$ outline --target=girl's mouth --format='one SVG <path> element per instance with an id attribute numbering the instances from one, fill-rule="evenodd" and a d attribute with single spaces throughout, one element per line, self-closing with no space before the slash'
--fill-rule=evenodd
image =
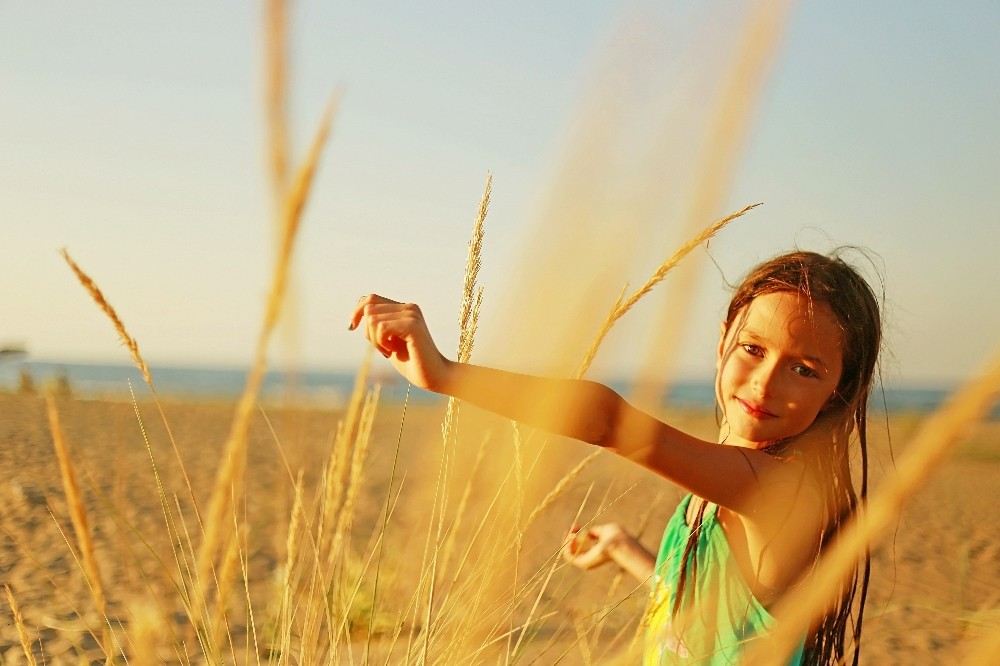
<path id="1" fill-rule="evenodd" d="M 768 411 L 761 406 L 736 397 L 736 399 L 745 413 L 754 418 L 762 420 L 769 418 L 775 418 L 776 415 Z"/>

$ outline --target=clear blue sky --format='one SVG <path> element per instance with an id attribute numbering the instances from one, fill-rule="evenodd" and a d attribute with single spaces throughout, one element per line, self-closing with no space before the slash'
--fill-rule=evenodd
<path id="1" fill-rule="evenodd" d="M 65 245 L 102 286 L 152 363 L 243 363 L 250 358 L 266 287 L 271 235 L 260 98 L 260 8 L 254 3 L 37 3 L 5 3 L 0 12 L 0 343 L 24 342 L 35 359 L 126 360 L 112 332 L 63 265 L 56 251 Z M 309 366 L 351 368 L 361 356 L 361 341 L 345 331 L 347 312 L 359 295 L 373 290 L 422 303 L 443 346 L 450 350 L 469 230 L 487 169 L 496 177 L 482 280 L 488 289 L 482 335 L 500 341 L 512 321 L 498 307 L 533 236 L 548 183 L 558 171 L 566 137 L 622 12 L 613 2 L 322 3 L 302 0 L 294 6 L 292 110 L 300 154 L 333 87 L 344 86 L 343 104 L 302 228 L 296 271 L 297 356 Z M 821 0 L 795 6 L 758 105 L 723 212 L 754 200 L 767 203 L 713 243 L 712 254 L 726 279 L 734 280 L 753 262 L 796 245 L 823 250 L 839 244 L 859 244 L 880 255 L 887 294 L 889 376 L 905 380 L 956 379 L 975 369 L 1000 341 L 1000 200 L 1000 45 L 1000 5 L 991 1 L 842 3 Z M 732 3 L 718 2 L 695 11 L 690 3 L 671 3 L 640 37 L 655 46 L 656 91 L 665 105 L 682 108 L 677 121 L 694 123 L 702 112 L 693 90 L 720 78 L 725 52 L 717 40 L 737 34 Z M 682 354 L 685 375 L 711 372 L 711 351 L 726 293 L 718 270 L 704 260 L 699 295 Z M 620 278 L 638 284 L 680 238 L 652 236 Z M 629 374 L 635 363 L 626 340 L 613 340 L 600 371 Z M 518 355 L 493 342 L 489 360 Z M 650 308 L 636 314 L 636 327 L 655 320 Z M 690 157 L 679 149 L 672 169 Z"/>

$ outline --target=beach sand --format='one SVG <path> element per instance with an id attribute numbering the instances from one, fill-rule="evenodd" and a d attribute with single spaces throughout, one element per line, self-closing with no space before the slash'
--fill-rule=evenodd
<path id="1" fill-rule="evenodd" d="M 1000 423 L 976 427 L 910 506 L 873 554 L 873 574 L 865 622 L 863 664 L 936 664 L 957 662 L 972 640 L 1000 627 L 1000 519 L 994 505 L 1000 495 Z M 57 402 L 88 509 L 108 601 L 108 620 L 121 636 L 138 613 L 151 613 L 161 620 L 161 661 L 183 662 L 172 646 L 184 644 L 195 664 L 203 661 L 176 599 L 176 573 L 146 443 L 147 439 L 169 502 L 183 507 L 186 530 L 197 535 L 198 522 L 158 411 L 146 397 L 137 403 L 142 425 L 128 399 L 64 399 Z M 0 584 L 10 585 L 20 607 L 38 661 L 51 664 L 104 663 L 99 641 L 101 623 L 72 550 L 76 547 L 43 404 L 38 396 L 0 394 Z M 258 416 L 251 431 L 245 501 L 238 510 L 246 520 L 250 594 L 259 621 L 275 599 L 292 499 L 291 473 L 302 470 L 308 488 L 314 488 L 339 418 L 335 410 L 270 407 L 266 410 L 289 468 L 265 420 Z M 440 459 L 440 406 L 409 406 L 400 439 L 402 405 L 384 405 L 377 417 L 353 530 L 360 549 L 366 546 L 381 513 L 397 440 L 401 442 L 398 471 L 409 489 L 389 524 L 385 547 L 401 565 L 386 578 L 412 576 L 403 563 L 420 559 L 400 553 L 421 551 L 427 532 L 427 504 L 418 493 L 433 487 Z M 596 520 L 618 520 L 631 530 L 649 513 L 642 540 L 652 550 L 681 493 L 677 489 L 626 462 L 603 455 L 575 479 L 570 490 L 540 515 L 523 537 L 522 574 L 547 565 L 588 489 L 592 488 L 585 519 L 599 503 L 612 504 Z M 586 573 L 563 567 L 544 597 L 555 613 L 541 622 L 524 654 L 550 664 L 565 651 L 563 663 L 601 662 L 603 645 L 627 643 L 646 599 L 640 589 L 609 615 L 602 640 L 586 649 L 574 644 L 572 632 L 551 643 L 558 629 L 605 607 L 616 572 L 609 569 Z M 206 503 L 232 413 L 231 402 L 164 400 L 163 406 L 200 507 Z M 520 509 L 522 518 L 552 484 L 589 452 L 583 444 L 556 441 L 548 446 Z M 500 423 L 487 446 L 482 479 L 510 470 L 513 447 L 509 424 Z M 26 663 L 6 601 L 0 607 L 0 664 Z M 468 469 L 482 438 L 474 410 L 464 410 L 457 470 Z M 891 468 L 884 421 L 873 418 L 873 488 Z M 907 437 L 919 424 L 919 416 L 893 416 L 890 429 L 896 457 L 905 455 Z M 714 427 L 711 414 L 674 414 L 681 428 L 711 438 Z M 238 598 L 233 600 L 230 632 L 235 645 L 247 644 L 248 626 Z M 469 514 L 475 516 L 490 499 L 472 484 Z M 634 584 L 619 580 L 615 593 L 619 599 Z M 530 469 L 533 453 L 522 460 L 524 474 Z M 235 649 L 236 661 L 243 661 L 243 648 Z M 528 452 L 533 440 L 529 435 L 523 445 Z"/>

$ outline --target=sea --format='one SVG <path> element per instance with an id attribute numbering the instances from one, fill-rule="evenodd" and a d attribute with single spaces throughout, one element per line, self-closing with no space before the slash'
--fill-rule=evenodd
<path id="1" fill-rule="evenodd" d="M 59 384 L 76 395 L 102 398 L 128 395 L 131 386 L 139 398 L 148 391 L 138 370 L 130 364 L 85 363 L 6 359 L 0 361 L 0 391 L 18 391 L 26 381 L 36 390 Z M 355 381 L 354 372 L 312 369 L 293 372 L 268 371 L 262 386 L 262 400 L 286 400 L 291 396 L 309 406 L 340 407 L 346 403 Z M 159 395 L 186 398 L 233 399 L 242 392 L 248 369 L 244 367 L 179 366 L 163 365 L 150 368 Z M 875 391 L 869 408 L 874 411 L 929 413 L 939 406 L 956 387 L 947 385 L 925 386 L 897 386 L 885 385 L 881 391 Z M 713 410 L 715 402 L 712 381 L 687 379 L 674 382 L 664 393 L 661 401 L 664 406 Z M 395 374 L 375 374 L 370 381 L 382 384 L 382 400 L 402 401 L 407 392 L 407 383 Z M 432 405 L 443 398 L 429 392 L 413 389 L 408 400 Z M 628 395 L 634 387 L 632 382 L 623 379 L 608 381 L 609 385 L 623 395 Z M 996 404 L 990 416 L 990 420 L 1000 420 L 1000 404 Z"/>

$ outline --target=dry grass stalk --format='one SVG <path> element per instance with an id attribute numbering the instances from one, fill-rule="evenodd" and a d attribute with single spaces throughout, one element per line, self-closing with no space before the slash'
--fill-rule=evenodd
<path id="1" fill-rule="evenodd" d="M 375 385 L 367 395 L 361 415 L 350 466 L 350 474 L 343 503 L 338 512 L 338 518 L 328 566 L 335 566 L 342 557 L 347 548 L 354 510 L 359 493 L 364 465 L 371 442 L 371 433 L 381 391 L 380 385 Z"/>
<path id="2" fill-rule="evenodd" d="M 662 498 L 662 493 L 658 493 L 639 517 L 638 524 L 633 534 L 637 540 L 641 540 L 648 526 L 654 510 L 659 509 Z M 605 604 L 610 603 L 616 595 L 621 584 L 625 578 L 626 574 L 624 570 L 619 570 L 612 579 L 605 597 Z M 593 632 L 593 645 L 595 649 L 602 644 L 602 636 L 609 614 L 605 614 L 596 625 Z M 611 645 L 602 651 L 601 657 L 606 656 L 613 645 L 617 641 L 610 641 Z M 645 586 L 646 581 L 640 583 Z"/>
<path id="3" fill-rule="evenodd" d="M 194 589 L 195 575 L 193 569 L 195 558 L 192 539 L 178 498 L 175 493 L 174 502 L 178 523 L 181 528 L 177 533 L 177 540 L 176 545 L 172 544 L 179 556 L 179 578 L 182 588 L 182 596 L 181 600 L 191 622 L 187 628 L 189 637 L 191 631 L 195 631 L 195 635 L 203 653 L 207 655 L 215 654 L 214 644 L 210 632 L 205 629 L 209 626 L 209 612 L 207 607 L 196 607 L 192 606 L 191 590 Z M 183 550 L 186 545 L 187 551 Z"/>
<path id="4" fill-rule="evenodd" d="M 114 309 L 106 299 L 96 284 L 77 264 L 64 248 L 61 252 L 64 259 L 76 276 L 81 285 L 87 290 L 93 300 L 105 313 L 112 323 L 122 342 L 129 351 L 133 361 L 148 385 L 152 385 L 152 378 L 145 360 L 141 356 L 137 342 L 128 332 Z"/>
<path id="5" fill-rule="evenodd" d="M 488 174 L 474 225 L 467 258 L 459 320 L 460 336 L 458 354 L 458 362 L 468 362 L 470 358 L 476 329 L 478 310 L 482 296 L 481 289 L 477 289 L 478 274 L 482 264 L 482 251 L 485 228 L 485 220 L 489 207 L 492 188 L 492 174 Z"/>
<path id="6" fill-rule="evenodd" d="M 330 453 L 322 474 L 322 481 L 314 502 L 313 515 L 317 517 L 314 522 L 306 520 L 315 526 L 315 533 L 308 531 L 313 556 L 308 583 L 296 605 L 303 608 L 301 623 L 302 660 L 319 659 L 311 651 L 319 651 L 322 641 L 319 634 L 325 624 L 327 631 L 327 642 L 332 645 L 335 641 L 334 628 L 337 623 L 325 593 L 336 581 L 338 527 L 351 473 L 351 463 L 356 452 L 355 433 L 362 432 L 371 355 L 368 348 L 355 380 L 345 416 L 339 421 L 331 444 Z"/>
<path id="7" fill-rule="evenodd" d="M 453 454 L 453 443 L 458 420 L 459 402 L 453 398 L 449 398 L 445 417 L 442 426 L 442 451 L 432 510 L 432 522 L 436 525 L 428 581 L 427 601 L 423 621 L 423 643 L 418 663 L 427 663 L 431 639 L 432 617 L 434 610 L 438 567 L 441 550 Z M 482 264 L 482 251 L 486 217 L 488 212 L 492 188 L 492 174 L 487 174 L 484 190 L 477 212 L 467 257 L 459 319 L 458 362 L 466 362 L 470 360 L 477 328 L 483 292 L 477 283 L 479 271 Z M 430 533 L 425 543 L 424 560 L 426 564 L 430 541 Z"/>
<path id="8" fill-rule="evenodd" d="M 941 465 L 958 439 L 968 428 L 986 414 L 1000 393 L 1000 352 L 987 364 L 983 374 L 973 379 L 950 397 L 948 401 L 926 420 L 910 444 L 894 475 L 886 479 L 878 493 L 870 499 L 866 508 L 845 528 L 812 573 L 808 586 L 798 586 L 779 601 L 773 612 L 778 621 L 774 630 L 765 638 L 757 642 L 747 654 L 744 663 L 753 665 L 779 662 L 792 651 L 813 622 L 825 612 L 829 603 L 839 592 L 841 583 L 850 573 L 864 552 L 881 537 L 892 532 L 892 526 L 905 505 Z"/>
<path id="9" fill-rule="evenodd" d="M 522 450 L 522 439 L 520 429 L 517 422 L 512 421 L 514 461 L 515 493 L 513 557 L 513 572 L 512 579 L 514 584 L 510 586 L 510 606 L 513 612 L 517 597 L 517 583 L 519 579 L 524 532 L 527 526 L 522 527 L 522 520 L 524 509 L 524 476 Z M 508 634 L 506 651 L 509 658 L 511 653 L 510 646 L 513 634 Z M 514 615 L 512 611 L 509 615 L 509 626 L 513 629 Z"/>
<path id="10" fill-rule="evenodd" d="M 182 590 L 190 591 L 190 582 L 185 575 L 181 562 L 184 552 L 178 553 L 176 544 L 179 540 L 179 533 L 171 515 L 168 500 L 152 450 L 151 446 L 130 380 L 128 384 L 132 406 L 149 458 L 164 519 L 172 554 L 179 573 L 179 584 Z"/>
<path id="11" fill-rule="evenodd" d="M 524 627 L 528 627 L 531 623 L 550 581 L 561 561 L 558 551 L 552 558 L 552 563 L 548 570 L 543 582 L 540 586 L 534 602 L 523 624 Z M 581 515 L 588 501 L 594 485 L 591 483 L 579 506 L 573 521 L 574 523 L 578 522 Z M 521 631 L 510 655 L 512 659 L 516 657 L 527 631 Z"/>
<path id="12" fill-rule="evenodd" d="M 651 291 L 684 257 L 701 244 L 711 238 L 728 224 L 761 204 L 757 203 L 749 205 L 715 222 L 676 250 L 674 254 L 657 268 L 644 285 L 623 301 L 619 301 L 607 318 L 591 346 L 586 353 L 577 373 L 578 378 L 584 376 L 589 368 L 601 344 L 616 322 L 628 312 L 637 302 Z"/>
<path id="13" fill-rule="evenodd" d="M 129 663 L 138 666 L 156 666 L 162 662 L 157 655 L 158 638 L 164 634 L 164 622 L 155 606 L 146 602 L 131 603 L 130 612 L 129 637 L 131 645 L 131 651 Z"/>
<path id="14" fill-rule="evenodd" d="M 466 636 L 474 633 L 473 623 L 492 626 L 492 631 L 481 641 L 484 645 L 496 643 L 498 631 L 502 638 L 510 640 L 514 633 L 513 623 L 510 619 L 519 602 L 538 591 L 539 599 L 544 595 L 553 571 L 547 568 L 536 570 L 522 585 L 519 581 L 509 599 L 482 612 L 477 610 L 485 586 L 476 578 L 470 578 L 465 586 L 470 589 L 459 591 L 453 591 L 451 595 L 462 598 L 461 619 L 460 626 L 452 632 L 458 636 Z M 494 545 L 487 548 L 487 555 L 490 561 L 479 562 L 481 570 L 490 574 L 501 569 L 500 563 L 508 561 L 513 547 L 512 539 L 507 535 L 499 535 Z M 608 503 L 606 497 L 594 516 L 600 515 L 631 491 L 631 486 Z M 557 565 L 561 559 L 559 553 L 562 545 L 550 554 Z M 507 647 L 506 652 L 508 660 L 516 657 L 515 651 Z M 542 618 L 531 623 L 530 619 L 521 627 L 535 626 Z M 592 483 L 587 493 L 589 495 L 593 488 Z M 474 601 L 469 602 L 470 596 Z M 536 611 L 538 603 L 536 598 Z M 508 472 L 508 477 L 513 473 Z"/>
<path id="15" fill-rule="evenodd" d="M 326 588 L 330 559 L 338 512 L 345 492 L 346 476 L 349 472 L 354 433 L 358 430 L 364 404 L 371 361 L 371 348 L 368 346 L 355 379 L 350 400 L 344 418 L 339 422 L 332 442 L 330 454 L 324 469 L 322 485 L 316 497 L 315 516 L 315 534 L 309 533 L 313 556 L 313 563 L 304 597 L 301 632 L 303 649 L 301 657 L 303 662 L 320 658 L 312 654 L 311 650 L 318 650 L 320 642 L 319 633 L 325 621 L 328 631 L 328 639 L 331 643 L 335 640 L 332 633 L 335 620 L 330 612 L 330 607 L 321 591 Z"/>
<path id="16" fill-rule="evenodd" d="M 550 506 L 563 494 L 570 485 L 595 458 L 602 453 L 602 449 L 597 448 L 584 458 L 560 479 L 552 489 L 532 511 L 524 525 L 523 529 L 527 530 L 537 517 Z"/>
<path id="17" fill-rule="evenodd" d="M 446 538 L 441 559 L 443 568 L 447 570 L 453 555 L 457 537 L 461 529 L 463 518 L 466 513 L 474 482 L 477 477 L 478 470 L 485 456 L 486 446 L 490 440 L 492 433 L 487 432 L 484 436 L 472 466 L 467 476 L 465 486 L 454 513 L 454 517 Z"/>
<path id="18" fill-rule="evenodd" d="M 31 642 L 28 637 L 28 633 L 24 623 L 22 615 L 10 586 L 5 584 L 4 588 L 8 603 L 11 609 L 19 640 L 26 660 L 29 666 L 36 666 L 36 662 L 31 647 Z"/>
<path id="19" fill-rule="evenodd" d="M 343 625 L 342 620 L 347 617 L 347 610 L 341 602 L 335 606 L 331 591 L 336 590 L 337 595 L 342 594 L 344 568 L 347 560 L 343 557 L 345 537 L 350 528 L 364 458 L 367 454 L 375 406 L 378 400 L 379 386 L 368 391 L 367 386 L 372 350 L 368 348 L 365 358 L 365 366 L 355 379 L 354 389 L 346 416 L 337 426 L 337 436 L 330 457 L 320 527 L 324 531 L 318 540 L 323 559 L 317 560 L 315 572 L 320 586 L 312 589 L 325 592 L 317 598 L 316 608 L 322 610 L 326 619 L 327 637 L 330 647 L 338 643 L 337 627 Z"/>
<path id="20" fill-rule="evenodd" d="M 361 485 L 361 477 L 370 442 L 375 413 L 380 393 L 378 385 L 363 396 L 367 375 L 367 367 L 356 379 L 354 396 L 346 418 L 339 423 L 334 446 L 324 474 L 324 484 L 319 493 L 317 534 L 312 541 L 314 557 L 308 585 L 296 602 L 296 606 L 303 606 L 301 640 L 302 660 L 319 659 L 324 650 L 332 650 L 339 644 L 342 634 L 347 637 L 349 604 L 345 599 L 345 580 L 350 529 L 353 521 L 354 508 Z M 321 632 L 326 627 L 325 643 Z M 364 405 L 358 405 L 360 395 Z"/>
<path id="21" fill-rule="evenodd" d="M 477 585 L 478 581 L 473 577 L 469 577 L 469 584 L 475 587 L 472 591 L 476 596 L 473 604 L 468 604 L 467 596 L 458 595 L 455 591 L 455 587 L 470 560 L 472 551 L 486 527 L 498 503 L 502 496 L 511 473 L 509 470 L 507 475 L 498 486 L 491 501 L 482 515 L 472 535 L 468 538 L 465 549 L 451 578 L 450 594 L 442 601 L 441 614 L 445 612 L 448 600 L 453 597 L 462 599 L 461 616 L 463 630 L 453 632 L 457 634 L 463 634 L 468 633 L 463 629 L 476 617 L 476 613 L 485 585 Z M 487 554 L 497 557 L 506 556 L 506 551 L 502 551 L 498 548 L 487 548 Z M 493 567 L 479 562 L 481 570 L 492 571 Z"/>
<path id="22" fill-rule="evenodd" d="M 253 650 L 257 665 L 260 666 L 260 649 L 258 641 L 257 632 L 249 586 L 248 570 L 249 546 L 246 533 L 242 535 L 242 545 L 238 518 L 235 509 L 235 498 L 233 498 L 234 509 L 233 514 L 233 531 L 235 538 L 244 588 L 248 622 L 253 643 Z M 249 659 L 244 659 L 244 663 L 249 663 Z M 249 649 L 249 643 L 246 648 Z"/>
<path id="23" fill-rule="evenodd" d="M 207 641 L 210 647 L 205 653 L 217 655 L 221 660 L 223 639 L 228 640 L 230 651 L 235 652 L 229 629 L 228 611 L 230 599 L 239 561 L 239 550 L 236 535 L 231 532 L 228 537 L 222 561 L 216 582 L 217 595 L 209 626 L 211 631 Z"/>
<path id="24" fill-rule="evenodd" d="M 575 615 L 572 619 L 572 624 L 578 640 L 576 641 L 581 653 L 581 657 L 585 666 L 590 666 L 593 662 L 593 657 L 589 642 L 587 639 L 588 627 L 586 627 L 582 618 Z"/>
<path id="25" fill-rule="evenodd" d="M 156 396 L 156 392 L 152 377 L 147 365 L 140 352 L 137 342 L 128 332 L 115 310 L 107 300 L 102 292 L 90 276 L 82 270 L 64 248 L 61 252 L 64 259 L 72 270 L 80 283 L 90 295 L 92 299 L 101 309 L 111 321 L 122 342 L 129 350 L 133 361 L 147 385 L 153 393 L 154 399 L 188 490 L 188 492 L 200 524 L 201 520 L 200 512 L 195 497 L 192 486 L 174 437 L 159 400 Z"/>
<path id="26" fill-rule="evenodd" d="M 356 375 L 350 399 L 344 417 L 338 424 L 326 470 L 323 501 L 321 508 L 320 532 L 317 540 L 323 553 L 327 552 L 328 539 L 335 531 L 335 520 L 344 495 L 350 469 L 355 433 L 359 432 L 367 396 L 367 386 L 371 364 L 371 350 L 369 346 L 366 351 L 361 367 Z"/>
<path id="27" fill-rule="evenodd" d="M 264 101 L 266 120 L 266 137 L 267 159 L 270 170 L 274 211 L 280 212 L 288 186 L 289 176 L 289 163 L 293 162 L 288 119 L 288 94 L 289 62 L 287 40 L 289 15 L 288 4 L 285 0 L 266 0 L 264 15 Z M 296 282 L 293 278 L 287 288 L 283 308 L 284 312 L 279 331 L 279 344 L 286 356 L 285 361 L 291 369 L 286 380 L 291 390 L 298 378 L 295 369 L 295 354 L 299 345 L 299 320 L 300 300 Z M 280 215 L 274 215 L 275 242 L 280 237 L 282 220 Z"/>
<path id="28" fill-rule="evenodd" d="M 297 565 L 298 546 L 299 542 L 298 534 L 303 512 L 303 473 L 301 468 L 295 481 L 293 502 L 286 541 L 286 559 L 280 587 L 281 598 L 276 629 L 279 633 L 279 647 L 278 666 L 285 660 L 291 649 L 291 636 L 294 617 L 291 606 L 294 583 L 293 573 Z"/>
<path id="29" fill-rule="evenodd" d="M 739 163 L 746 136 L 793 4 L 790 0 L 774 2 L 757 2 L 752 4 L 749 17 L 744 23 L 742 39 L 731 68 L 722 82 L 721 93 L 710 109 L 710 119 L 703 134 L 707 140 L 697 159 L 697 179 L 681 225 L 683 235 L 694 233 L 703 220 L 710 219 L 725 202 L 735 168 Z M 669 290 L 664 293 L 664 307 L 656 307 L 657 315 L 644 363 L 639 366 L 651 372 L 647 380 L 640 383 L 633 396 L 636 405 L 657 405 L 671 376 L 675 352 L 686 327 L 679 324 L 690 310 L 697 290 L 697 263 L 688 263 L 680 267 Z M 663 137 L 664 154 L 671 154 L 674 136 Z"/>
<path id="30" fill-rule="evenodd" d="M 388 482 L 380 528 L 375 546 L 373 550 L 377 549 L 377 554 L 372 593 L 372 602 L 364 653 L 362 659 L 363 663 L 369 663 L 375 617 L 378 612 L 379 588 L 384 553 L 385 535 L 388 527 L 389 519 L 401 495 L 405 476 L 400 481 L 396 491 L 395 502 L 392 494 L 398 466 L 400 449 L 402 442 L 403 429 L 406 419 L 411 387 L 407 385 L 406 393 L 404 398 Z M 393 645 L 398 635 L 401 622 L 396 622 L 397 628 L 392 640 Z M 387 653 L 391 655 L 391 647 Z"/>
<path id="31" fill-rule="evenodd" d="M 288 70 L 287 35 L 288 12 L 285 0 L 268 0 L 265 4 L 264 48 L 265 58 L 265 106 L 267 118 L 268 140 L 268 155 L 275 201 L 279 206 L 282 201 L 288 178 L 288 165 L 290 152 L 287 116 L 287 92 Z"/>
<path id="32" fill-rule="evenodd" d="M 452 619 L 457 620 L 457 625 L 450 631 L 453 636 L 467 636 L 475 634 L 474 621 L 483 624 L 482 613 L 477 610 L 488 588 L 498 582 L 508 590 L 509 583 L 497 579 L 496 573 L 505 569 L 512 553 L 517 557 L 520 546 L 517 536 L 524 530 L 569 487 L 598 452 L 594 452 L 567 473 L 532 513 L 527 522 L 513 525 L 511 534 L 502 531 L 493 533 L 495 545 L 486 549 L 488 554 L 493 559 L 488 562 L 478 561 L 477 573 L 482 572 L 487 576 L 468 575 L 467 589 L 452 589 L 443 602 L 439 615 L 459 615 L 453 618 L 435 618 L 435 627 L 442 626 Z M 508 641 L 512 640 L 515 632 L 512 614 L 519 599 L 523 598 L 533 587 L 541 584 L 543 591 L 549 580 L 542 571 L 537 571 L 520 589 L 517 584 L 510 588 L 511 596 L 500 606 L 491 611 L 488 615 L 500 615 L 507 620 L 507 627 L 495 624 L 490 636 L 495 636 L 497 631 L 505 629 L 501 635 Z M 473 546 L 486 526 L 493 509 L 513 471 L 509 470 L 507 476 L 498 488 L 497 492 L 475 531 L 451 581 L 454 587 L 464 570 Z M 452 613 L 448 601 L 454 598 L 462 599 L 460 607 Z M 506 651 L 510 657 L 514 652 L 508 647 Z M 454 651 L 458 646 L 450 646 Z M 491 643 L 496 641 L 487 639 Z"/>
<path id="33" fill-rule="evenodd" d="M 109 630 L 105 623 L 107 603 L 90 528 L 86 509 L 60 423 L 59 414 L 52 396 L 48 393 L 45 399 L 50 430 L 59 466 L 71 520 L 77 540 L 77 545 L 80 551 L 84 572 L 97 612 L 102 621 L 102 646 L 108 658 L 113 654 Z"/>
<path id="34" fill-rule="evenodd" d="M 223 460 L 216 477 L 205 522 L 204 536 L 198 552 L 196 598 L 202 600 L 222 534 L 227 528 L 230 496 L 234 487 L 238 492 L 242 485 L 242 472 L 251 418 L 264 377 L 268 344 L 279 315 L 287 284 L 296 235 L 322 150 L 327 140 L 336 106 L 332 101 L 325 112 L 308 155 L 290 187 L 283 208 L 282 231 L 264 316 L 256 347 L 255 356 L 224 447 Z"/>

